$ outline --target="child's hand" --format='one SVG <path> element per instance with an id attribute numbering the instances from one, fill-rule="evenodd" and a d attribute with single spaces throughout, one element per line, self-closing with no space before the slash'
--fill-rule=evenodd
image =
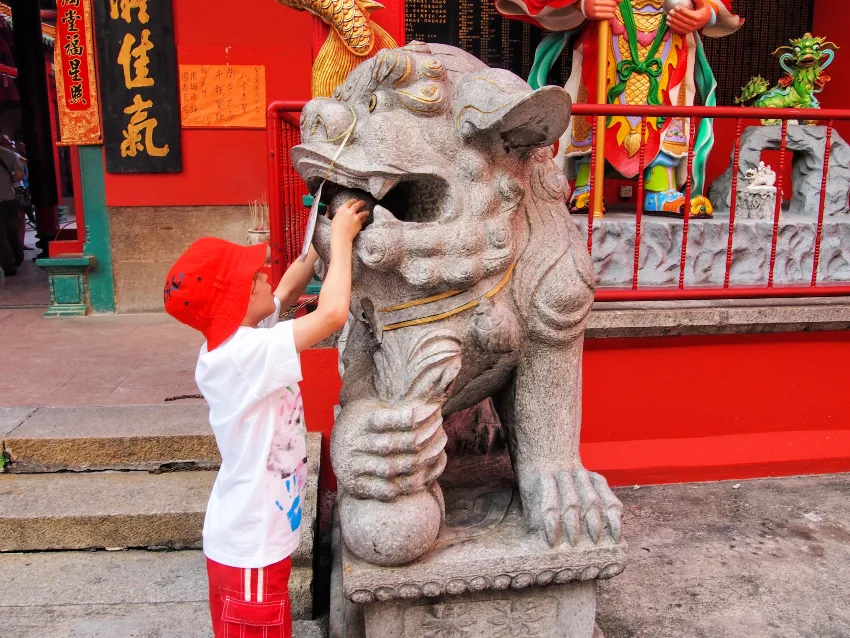
<path id="1" fill-rule="evenodd" d="M 343 205 L 338 207 L 335 212 L 331 225 L 331 238 L 332 242 L 339 241 L 343 241 L 348 244 L 352 243 L 355 237 L 360 231 L 364 223 L 370 214 L 368 210 L 360 210 L 364 207 L 365 202 L 361 200 L 350 199 Z"/>

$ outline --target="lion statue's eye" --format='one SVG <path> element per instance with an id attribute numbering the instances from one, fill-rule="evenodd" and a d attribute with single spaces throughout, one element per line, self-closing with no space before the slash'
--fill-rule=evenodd
<path id="1" fill-rule="evenodd" d="M 798 46 L 794 48 L 794 50 L 796 53 L 800 53 L 801 52 L 801 48 Z"/>
<path id="2" fill-rule="evenodd" d="M 369 105 L 369 112 L 373 112 L 377 105 L 377 96 L 378 95 L 372 94 L 370 98 Z"/>
<path id="3" fill-rule="evenodd" d="M 821 48 L 819 44 L 815 44 L 813 47 L 813 48 L 815 51 L 819 51 L 820 49 Z"/>

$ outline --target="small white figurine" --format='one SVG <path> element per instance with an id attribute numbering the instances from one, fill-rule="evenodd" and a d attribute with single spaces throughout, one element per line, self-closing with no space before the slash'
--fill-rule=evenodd
<path id="1" fill-rule="evenodd" d="M 758 167 L 748 170 L 746 174 L 746 178 L 749 183 L 748 188 L 754 190 L 760 187 L 774 187 L 776 180 L 776 173 L 761 160 Z"/>

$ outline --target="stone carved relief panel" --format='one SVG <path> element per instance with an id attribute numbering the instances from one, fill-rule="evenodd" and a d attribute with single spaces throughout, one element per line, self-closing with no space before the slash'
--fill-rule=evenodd
<path id="1" fill-rule="evenodd" d="M 404 638 L 512 638 L 545 635 L 547 628 L 557 625 L 558 600 L 551 596 L 542 596 L 532 599 L 499 599 L 475 602 L 448 602 L 432 605 L 426 605 L 409 608 L 404 615 Z"/>

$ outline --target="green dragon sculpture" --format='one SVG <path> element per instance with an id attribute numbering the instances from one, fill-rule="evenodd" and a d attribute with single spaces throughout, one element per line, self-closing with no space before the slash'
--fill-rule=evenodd
<path id="1" fill-rule="evenodd" d="M 758 108 L 788 108 L 817 109 L 821 106 L 816 96 L 831 78 L 823 72 L 833 61 L 839 46 L 820 37 L 815 37 L 810 33 L 806 33 L 802 38 L 791 40 L 790 45 L 778 48 L 773 54 L 779 58 L 779 64 L 787 74 L 779 80 L 777 85 L 771 88 L 769 82 L 761 76 L 753 77 L 742 90 L 742 95 L 735 100 L 735 104 L 749 104 Z M 765 125 L 776 125 L 782 122 L 778 119 L 762 120 Z M 818 120 L 807 120 L 806 124 L 815 124 Z"/>

